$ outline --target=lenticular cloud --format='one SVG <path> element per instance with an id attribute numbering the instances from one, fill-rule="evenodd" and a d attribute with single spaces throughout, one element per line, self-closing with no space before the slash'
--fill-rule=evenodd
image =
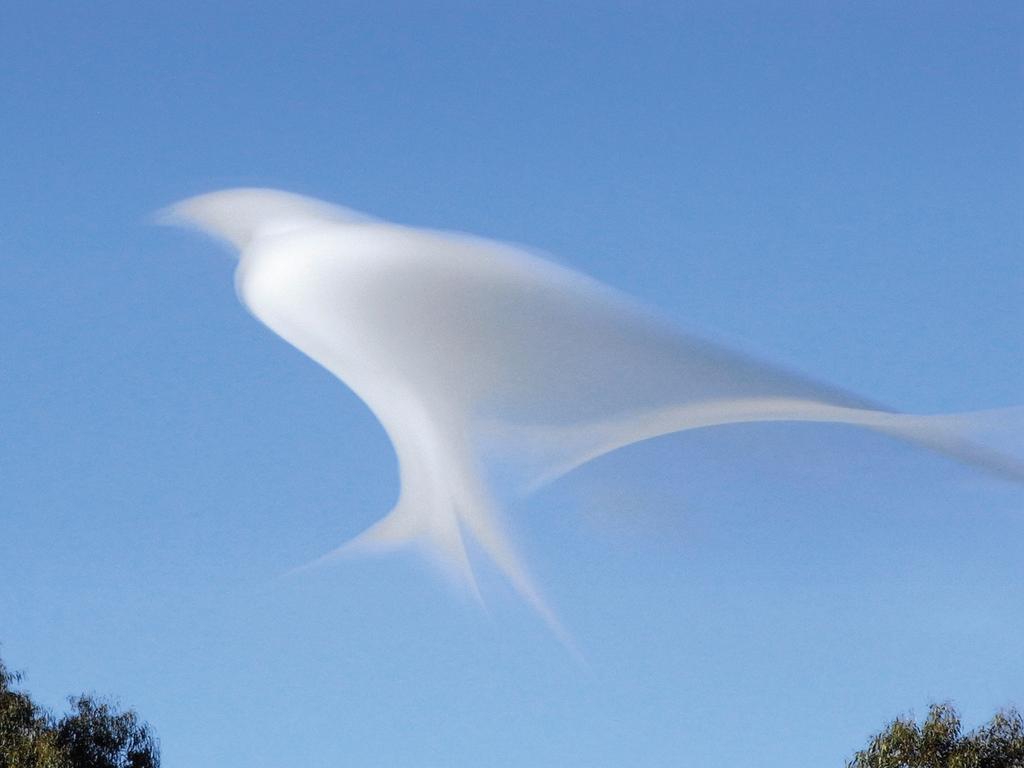
<path id="1" fill-rule="evenodd" d="M 535 488 L 619 447 L 671 432 L 741 422 L 784 421 L 840 422 L 877 430 L 1024 482 L 1024 463 L 1018 455 L 993 449 L 977 437 L 991 427 L 1021 422 L 1024 409 L 932 416 L 898 414 L 672 328 L 614 290 L 515 247 L 475 237 L 394 225 L 319 201 L 268 189 L 233 189 L 192 198 L 169 208 L 168 219 L 198 228 L 233 245 L 240 254 L 235 280 L 239 297 L 256 318 L 351 387 L 375 413 L 393 443 L 400 467 L 401 492 L 394 510 L 339 551 L 358 546 L 388 547 L 416 541 L 474 585 L 464 540 L 470 536 L 523 595 L 553 622 L 503 530 L 487 480 L 486 464 L 497 462 L 516 468 L 523 489 Z"/>

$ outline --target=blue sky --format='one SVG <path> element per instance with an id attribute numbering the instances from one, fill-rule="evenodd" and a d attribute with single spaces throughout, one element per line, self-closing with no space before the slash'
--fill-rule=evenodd
<path id="1" fill-rule="evenodd" d="M 1018 3 L 316 3 L 14 3 L 0 11 L 0 190 L 4 222 L 0 230 L 0 652 L 47 704 L 84 689 L 116 695 L 156 726 L 168 766 L 779 766 L 840 764 L 891 716 L 953 698 L 971 724 L 1024 697 L 1019 639 L 1024 632 L 1024 497 L 1020 489 L 875 436 L 824 426 L 735 427 L 661 439 L 603 459 L 510 512 L 528 561 L 588 661 L 581 667 L 497 577 L 484 571 L 485 612 L 410 555 L 361 560 L 295 578 L 282 575 L 360 530 L 392 506 L 397 488 L 394 459 L 382 430 L 352 393 L 249 318 L 232 294 L 232 257 L 194 235 L 148 226 L 150 212 L 189 195 L 234 185 L 280 186 L 405 223 L 459 229 L 534 246 L 655 306 L 672 318 L 902 410 L 932 412 L 1024 404 L 1024 215 L 1024 8 Z M 622 511 L 633 503 L 641 524 L 622 527 Z"/>

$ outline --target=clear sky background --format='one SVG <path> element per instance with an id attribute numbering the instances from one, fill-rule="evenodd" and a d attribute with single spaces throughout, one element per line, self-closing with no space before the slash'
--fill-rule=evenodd
<path id="1" fill-rule="evenodd" d="M 349 390 L 252 320 L 233 297 L 231 256 L 203 238 L 146 224 L 150 212 L 189 195 L 235 185 L 273 186 L 332 200 L 398 222 L 463 230 L 527 244 L 633 294 L 689 328 L 708 328 L 748 349 L 902 410 L 932 412 L 1024 404 L 1024 5 L 1018 2 L 400 3 L 4 2 L 0 19 L 0 654 L 49 706 L 80 690 L 116 695 L 156 726 L 167 766 L 763 766 L 838 765 L 892 716 L 952 698 L 973 726 L 1004 704 L 1024 705 L 1024 492 L 966 467 L 847 428 L 771 425 L 729 428 L 665 438 L 603 459 L 512 511 L 513 527 L 537 578 L 587 660 L 581 666 L 502 582 L 484 567 L 485 612 L 410 554 L 355 561 L 291 578 L 282 575 L 356 533 L 391 507 L 398 489 L 393 456 L 382 429 Z"/>

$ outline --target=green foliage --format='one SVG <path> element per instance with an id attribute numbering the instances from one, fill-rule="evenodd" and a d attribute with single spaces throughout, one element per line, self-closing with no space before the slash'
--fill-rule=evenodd
<path id="1" fill-rule="evenodd" d="M 924 723 L 919 726 L 912 718 L 898 718 L 874 738 L 866 749 L 858 752 L 848 764 L 846 768 L 1024 768 L 1024 718 L 1014 709 L 997 713 L 989 723 L 964 735 L 958 714 L 951 704 L 937 704 L 932 706 Z"/>
<path id="2" fill-rule="evenodd" d="M 131 711 L 119 712 L 110 705 L 86 696 L 71 699 L 72 711 L 58 719 L 32 701 L 28 694 L 15 688 L 20 681 L 20 675 L 10 672 L 0 660 L 0 768 L 159 768 L 159 749 L 151 730 Z"/>

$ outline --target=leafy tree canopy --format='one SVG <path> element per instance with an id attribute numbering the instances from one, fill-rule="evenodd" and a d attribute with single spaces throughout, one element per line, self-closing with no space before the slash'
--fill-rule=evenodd
<path id="1" fill-rule="evenodd" d="M 911 718 L 898 718 L 872 739 L 867 748 L 857 753 L 847 764 L 847 768 L 1024 768 L 1024 721 L 1019 713 L 1012 709 L 998 712 L 989 723 L 964 735 L 958 713 L 951 704 L 937 704 L 932 706 L 924 722 L 920 726 Z"/>
<path id="2" fill-rule="evenodd" d="M 131 711 L 121 712 L 111 705 L 88 696 L 71 698 L 71 711 L 58 718 L 32 701 L 28 694 L 16 688 L 21 679 L 20 674 L 9 672 L 0 659 L 0 768 L 159 768 L 160 761 L 158 744 L 149 727 Z"/>

